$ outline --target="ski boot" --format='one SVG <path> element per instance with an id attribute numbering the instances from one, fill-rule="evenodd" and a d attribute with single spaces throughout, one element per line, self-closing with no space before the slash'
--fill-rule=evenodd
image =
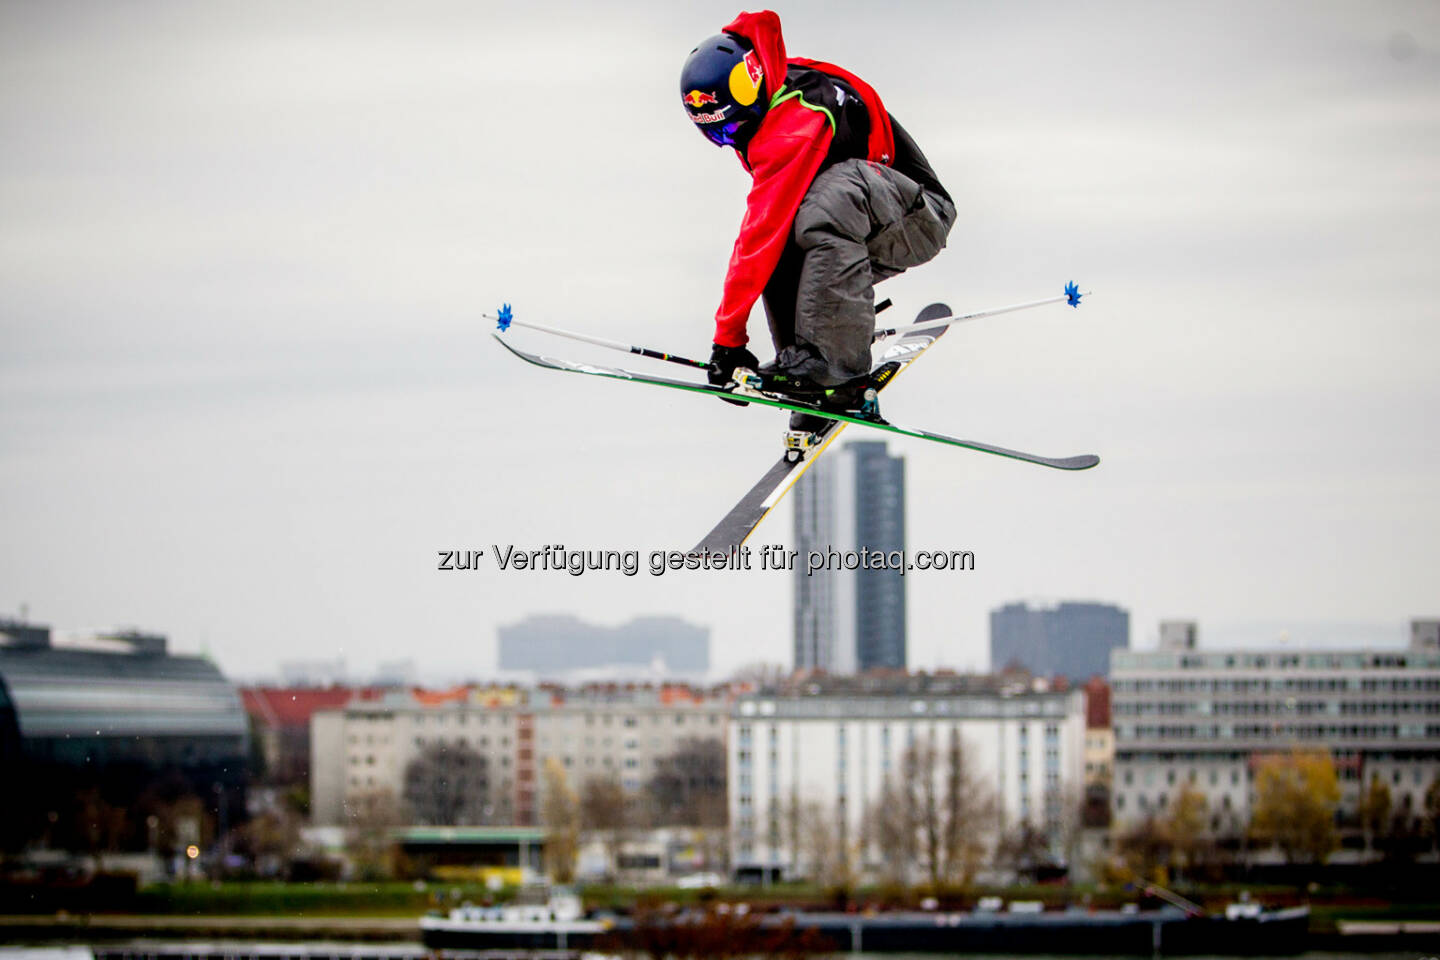
<path id="1" fill-rule="evenodd" d="M 828 383 L 830 366 L 814 348 L 803 344 L 782 349 L 774 361 L 760 366 L 759 377 L 764 391 L 817 410 L 841 413 L 854 418 L 883 422 L 878 408 L 878 382 L 870 375 L 836 383 Z M 792 412 L 790 425 L 784 439 L 786 459 L 793 463 L 802 459 L 830 433 L 836 421 L 815 414 Z"/>
<path id="2" fill-rule="evenodd" d="M 819 399 L 813 403 L 818 410 L 839 413 L 851 418 L 879 423 L 887 422 L 880 415 L 878 403 L 878 388 L 872 378 L 867 376 L 837 387 L 824 389 Z M 785 458 L 792 463 L 805 458 L 813 448 L 818 447 L 840 422 L 820 415 L 796 411 L 791 413 L 789 428 L 784 436 Z"/>

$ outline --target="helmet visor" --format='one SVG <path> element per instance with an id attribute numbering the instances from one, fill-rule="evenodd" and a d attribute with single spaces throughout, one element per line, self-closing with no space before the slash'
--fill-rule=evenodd
<path id="1" fill-rule="evenodd" d="M 702 133 L 710 140 L 718 146 L 735 146 L 737 141 L 737 133 L 745 124 L 745 120 L 741 119 L 722 123 L 698 125 Z"/>

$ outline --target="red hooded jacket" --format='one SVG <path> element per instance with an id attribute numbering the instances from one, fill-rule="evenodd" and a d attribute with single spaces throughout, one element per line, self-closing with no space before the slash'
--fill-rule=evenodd
<path id="1" fill-rule="evenodd" d="M 833 147 L 833 117 L 798 96 L 788 96 L 784 84 L 789 67 L 805 67 L 835 77 L 850 85 L 864 103 L 870 122 L 865 154 L 870 161 L 891 164 L 896 150 L 889 117 L 877 93 L 864 81 L 837 66 L 813 60 L 787 58 L 778 15 L 770 11 L 742 13 L 723 30 L 744 38 L 753 45 L 764 73 L 764 95 L 771 97 L 770 105 L 740 157 L 753 179 L 744 219 L 730 259 L 720 307 L 716 315 L 715 344 L 734 347 L 746 345 L 748 317 L 780 259 L 800 204 Z"/>

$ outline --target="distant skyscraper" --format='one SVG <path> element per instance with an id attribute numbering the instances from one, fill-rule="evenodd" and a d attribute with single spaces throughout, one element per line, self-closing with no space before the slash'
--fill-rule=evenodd
<path id="1" fill-rule="evenodd" d="M 991 612 L 990 619 L 991 670 L 1000 670 L 1015 662 L 1037 676 L 1064 676 L 1079 683 L 1093 675 L 1109 676 L 1109 650 L 1129 648 L 1129 613 L 1121 608 L 1109 604 L 1065 602 L 1053 608 L 1030 607 L 1023 603 L 1012 603 Z"/>
<path id="2" fill-rule="evenodd" d="M 887 454 L 885 442 L 855 442 L 812 465 L 795 489 L 795 548 L 798 552 L 794 617 L 795 669 L 818 669 L 843 675 L 875 667 L 906 668 L 906 612 L 902 570 L 845 568 L 858 550 L 891 552 L 905 550 L 904 460 Z M 806 575 L 806 559 L 812 550 L 826 557 L 828 568 Z"/>

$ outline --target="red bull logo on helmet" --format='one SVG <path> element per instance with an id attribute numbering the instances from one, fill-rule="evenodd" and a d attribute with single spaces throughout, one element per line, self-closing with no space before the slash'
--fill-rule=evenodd
<path id="1" fill-rule="evenodd" d="M 731 108 L 728 104 L 715 111 L 706 113 L 694 113 L 690 114 L 691 120 L 698 124 L 705 124 L 716 123 L 724 121 Z"/>
<path id="2" fill-rule="evenodd" d="M 719 102 L 716 96 L 711 93 L 706 93 L 697 89 L 694 89 L 685 94 L 682 99 L 686 105 L 694 109 L 697 109 L 705 105 L 715 105 Z"/>
<path id="3" fill-rule="evenodd" d="M 754 51 L 749 51 L 743 56 L 743 61 L 752 82 L 758 87 L 763 78 L 763 74 L 758 57 Z"/>
<path id="4" fill-rule="evenodd" d="M 758 57 L 752 51 L 746 53 L 741 61 L 735 64 L 729 75 L 729 91 L 732 98 L 743 107 L 748 107 L 755 103 L 759 95 L 763 74 Z"/>

